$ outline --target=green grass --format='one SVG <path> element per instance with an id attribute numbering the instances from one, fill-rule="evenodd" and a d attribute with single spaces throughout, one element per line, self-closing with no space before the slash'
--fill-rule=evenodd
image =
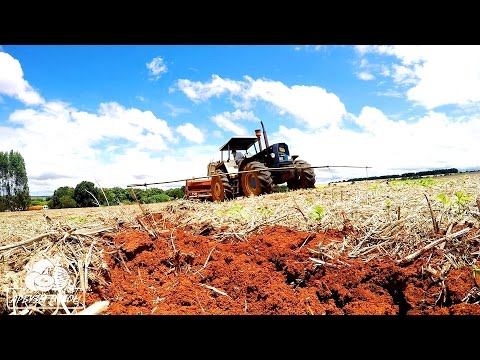
<path id="1" fill-rule="evenodd" d="M 418 186 L 429 187 L 434 185 L 438 183 L 438 180 L 436 180 L 432 178 L 422 178 L 418 179 L 394 179 L 389 181 L 389 184 L 393 186 Z"/>
<path id="2" fill-rule="evenodd" d="M 322 206 L 316 205 L 313 209 L 309 214 L 309 215 L 313 220 L 320 221 L 322 218 L 324 214 L 324 210 Z"/>
<path id="3" fill-rule="evenodd" d="M 248 220 L 248 216 L 243 206 L 238 203 L 236 203 L 229 208 L 225 210 L 220 210 L 216 212 L 219 216 L 226 215 L 232 215 L 235 217 L 240 217 Z"/>
<path id="4" fill-rule="evenodd" d="M 273 210 L 266 207 L 260 207 L 262 208 L 258 208 L 255 210 L 261 214 L 268 216 L 272 215 L 274 212 Z"/>
<path id="5" fill-rule="evenodd" d="M 34 206 L 42 205 L 47 205 L 47 200 L 44 198 L 32 198 L 31 200 L 31 204 L 29 205 Z"/>
<path id="6" fill-rule="evenodd" d="M 76 223 L 81 224 L 83 224 L 89 221 L 88 220 L 86 217 L 80 216 L 71 216 L 66 219 L 67 221 Z"/>

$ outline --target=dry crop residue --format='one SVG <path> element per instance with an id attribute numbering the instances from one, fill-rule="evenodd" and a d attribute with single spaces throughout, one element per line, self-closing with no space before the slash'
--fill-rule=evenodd
<path id="1" fill-rule="evenodd" d="M 349 230 L 333 230 L 315 233 L 304 232 L 281 226 L 265 227 L 259 234 L 251 235 L 245 242 L 233 237 L 220 242 L 214 237 L 215 232 L 206 230 L 204 235 L 193 235 L 188 228 L 181 229 L 167 223 L 164 230 L 157 232 L 157 239 L 144 230 L 125 228 L 112 239 L 116 250 L 106 247 L 109 272 L 106 279 L 109 285 L 96 285 L 88 298 L 88 304 L 101 299 L 111 301 L 107 314 L 172 314 L 176 315 L 201 314 L 243 315 L 247 314 L 266 315 L 272 314 L 285 315 L 326 315 L 355 314 L 372 315 L 439 314 L 480 314 L 480 305 L 461 302 L 476 285 L 470 269 L 453 269 L 443 281 L 435 280 L 424 271 L 422 258 L 402 267 L 389 258 L 377 258 L 365 263 L 360 259 L 333 259 L 327 264 L 320 264 L 311 260 L 318 243 L 341 242 Z"/>

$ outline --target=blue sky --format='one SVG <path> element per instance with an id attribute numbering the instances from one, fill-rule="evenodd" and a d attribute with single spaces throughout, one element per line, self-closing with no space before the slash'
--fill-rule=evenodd
<path id="1" fill-rule="evenodd" d="M 24 156 L 31 195 L 48 195 L 61 186 L 74 186 L 85 179 L 103 187 L 124 186 L 132 183 L 159 182 L 207 175 L 207 163 L 220 158 L 219 147 L 232 136 L 252 135 L 263 120 L 271 143 L 286 142 L 292 153 L 316 166 L 332 165 L 371 166 L 367 175 L 379 175 L 451 167 L 461 170 L 480 168 L 480 158 L 476 155 L 477 141 L 480 137 L 480 46 L 434 46 L 232 45 L 87 46 L 83 45 L 2 45 L 0 49 L 0 151 L 17 150 Z M 364 176 L 365 169 L 333 168 L 315 170 L 318 183 Z M 184 183 L 173 183 L 161 187 L 178 187 Z"/>

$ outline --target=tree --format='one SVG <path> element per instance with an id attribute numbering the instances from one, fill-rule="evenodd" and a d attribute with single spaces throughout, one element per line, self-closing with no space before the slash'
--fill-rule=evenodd
<path id="1" fill-rule="evenodd" d="M 65 195 L 60 197 L 60 202 L 61 208 L 75 208 L 77 205 L 75 201 L 72 197 L 68 195 Z"/>
<path id="2" fill-rule="evenodd" d="M 158 203 L 163 202 L 170 201 L 172 198 L 164 193 L 157 193 L 159 194 L 155 194 L 142 198 L 142 202 L 145 203 Z"/>
<path id="3" fill-rule="evenodd" d="M 104 191 L 108 199 L 110 205 L 115 205 L 129 203 L 133 200 L 130 199 L 129 191 L 127 189 L 123 189 L 119 187 L 113 187 L 115 188 L 110 188 L 104 189 Z M 103 200 L 101 203 L 103 204 Z"/>
<path id="4" fill-rule="evenodd" d="M 74 187 L 63 186 L 55 190 L 53 195 L 51 199 L 48 203 L 49 208 L 67 208 L 76 207 L 76 203 L 74 199 Z"/>
<path id="5" fill-rule="evenodd" d="M 31 200 L 29 193 L 28 180 L 25 164 L 25 162 L 22 156 L 19 152 L 15 152 L 11 149 L 10 156 L 10 167 L 12 175 L 12 183 L 14 198 L 14 205 L 16 209 L 23 210 L 27 209 Z"/>
<path id="6" fill-rule="evenodd" d="M 184 196 L 184 186 L 181 187 L 183 188 L 177 188 L 169 189 L 165 191 L 165 194 L 174 199 L 182 199 Z"/>
<path id="7" fill-rule="evenodd" d="M 93 182 L 87 181 L 83 181 L 77 185 L 74 190 L 74 199 L 78 207 L 93 207 L 98 206 L 97 202 L 99 198 L 100 191 L 95 186 Z"/>
<path id="8" fill-rule="evenodd" d="M 9 168 L 8 153 L 6 152 L 0 152 L 0 196 L 4 197 L 5 196 L 10 196 L 9 181 Z"/>
<path id="9" fill-rule="evenodd" d="M 0 211 L 10 210 L 10 205 L 11 198 L 10 200 L 11 194 L 9 184 L 9 168 L 8 153 L 4 152 L 0 152 Z"/>
<path id="10" fill-rule="evenodd" d="M 26 210 L 31 200 L 29 192 L 27 172 L 26 173 L 25 162 L 21 154 L 18 152 L 11 150 L 10 153 L 6 152 L 0 152 L 0 211 L 9 210 Z"/>

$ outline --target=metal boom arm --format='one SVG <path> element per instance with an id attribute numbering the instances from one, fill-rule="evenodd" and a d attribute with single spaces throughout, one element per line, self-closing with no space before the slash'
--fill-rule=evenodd
<path id="1" fill-rule="evenodd" d="M 290 169 L 315 168 L 360 168 L 367 169 L 372 167 L 366 166 L 335 166 L 326 165 L 322 166 L 296 166 L 298 167 L 293 166 L 277 168 L 267 168 L 264 170 L 272 170 L 274 171 Z M 213 176 L 209 176 L 195 177 L 184 179 L 175 180 L 159 182 L 155 182 L 139 184 L 132 184 L 126 186 L 128 187 L 145 187 L 151 185 L 164 184 L 169 183 L 173 183 L 190 180 L 205 179 L 215 176 L 214 174 Z M 246 170 L 244 171 L 240 171 L 233 173 L 224 173 L 225 175 L 232 174 L 244 173 L 253 172 L 259 170 Z"/>

